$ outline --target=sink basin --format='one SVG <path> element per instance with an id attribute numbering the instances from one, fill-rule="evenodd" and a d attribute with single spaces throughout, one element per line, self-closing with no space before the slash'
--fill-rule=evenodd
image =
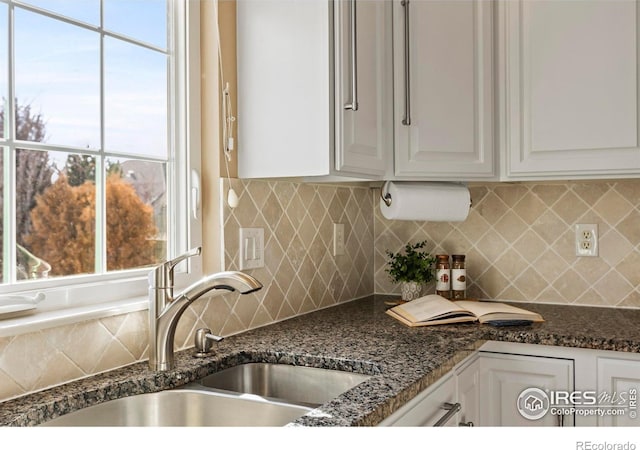
<path id="1" fill-rule="evenodd" d="M 342 371 L 281 364 L 263 363 L 248 363 L 229 368 L 205 377 L 198 382 L 206 387 L 240 393 L 252 394 L 268 399 L 276 399 L 286 402 L 315 407 L 327 402 L 371 377 L 370 376 Z"/>
<path id="2" fill-rule="evenodd" d="M 82 409 L 46 422 L 41 426 L 214 426 L 283 426 L 308 412 L 310 408 L 294 405 L 288 405 L 270 401 L 243 398 L 242 396 L 188 389 L 178 389 L 121 398 Z"/>

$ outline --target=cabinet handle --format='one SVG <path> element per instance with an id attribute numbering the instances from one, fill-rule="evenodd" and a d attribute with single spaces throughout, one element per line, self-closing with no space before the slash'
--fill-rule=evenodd
<path id="1" fill-rule="evenodd" d="M 351 86 L 351 101 L 344 105 L 344 109 L 355 111 L 358 111 L 358 91 L 357 68 L 357 25 L 356 4 L 356 0 L 350 0 L 350 52 L 351 78 L 350 82 Z"/>
<path id="2" fill-rule="evenodd" d="M 402 124 L 409 127 L 411 124 L 410 89 L 411 91 L 410 82 L 410 23 L 409 4 L 409 0 L 402 0 L 401 4 L 404 8 L 404 65 L 405 99 L 405 112 Z"/>
<path id="3" fill-rule="evenodd" d="M 456 404 L 445 402 L 441 408 L 447 411 L 434 425 L 434 427 L 439 427 L 444 426 L 445 423 L 449 421 L 450 418 L 458 412 L 461 408 L 461 403 L 454 403 Z"/>

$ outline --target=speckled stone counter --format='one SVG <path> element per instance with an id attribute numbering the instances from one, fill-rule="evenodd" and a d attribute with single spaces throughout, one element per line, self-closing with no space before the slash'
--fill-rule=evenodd
<path id="1" fill-rule="evenodd" d="M 292 423 L 299 426 L 374 426 L 406 403 L 487 341 L 491 340 L 621 351 L 640 353 L 640 310 L 630 310 L 538 304 L 522 304 L 525 308 L 538 312 L 545 318 L 546 322 L 527 326 L 496 328 L 487 325 L 463 324 L 429 327 L 409 328 L 385 314 L 385 296 L 372 296 L 227 338 L 216 346 L 216 355 L 202 359 L 193 358 L 191 351 L 177 352 L 176 369 L 168 372 L 151 372 L 145 363 L 136 364 L 47 390 L 0 403 L 0 424 L 6 426 L 27 426 L 36 425 L 66 413 L 112 399 L 178 387 L 225 368 L 248 362 L 274 362 L 344 370 L 373 375 L 368 380 Z"/>

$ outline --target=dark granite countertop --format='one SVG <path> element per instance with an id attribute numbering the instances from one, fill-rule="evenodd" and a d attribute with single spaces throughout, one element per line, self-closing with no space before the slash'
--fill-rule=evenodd
<path id="1" fill-rule="evenodd" d="M 429 327 L 409 328 L 384 313 L 386 296 L 372 296 L 229 337 L 216 345 L 216 355 L 202 359 L 192 358 L 192 351 L 176 352 L 176 369 L 168 372 L 151 372 L 145 362 L 136 364 L 0 403 L 0 426 L 26 426 L 35 425 L 69 412 L 108 400 L 181 386 L 227 367 L 248 362 L 275 362 L 345 370 L 373 375 L 370 379 L 295 421 L 292 425 L 311 426 L 369 426 L 377 424 L 439 378 L 485 342 L 491 340 L 620 351 L 640 353 L 640 310 L 540 304 L 521 304 L 525 308 L 541 313 L 546 322 L 526 326 L 496 328 L 487 325 L 461 324 Z"/>

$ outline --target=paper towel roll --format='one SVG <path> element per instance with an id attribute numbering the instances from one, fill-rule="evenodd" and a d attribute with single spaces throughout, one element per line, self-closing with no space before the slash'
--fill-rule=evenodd
<path id="1" fill-rule="evenodd" d="M 384 217 L 391 220 L 411 220 L 449 222 L 459 222 L 467 219 L 471 202 L 469 190 L 466 186 L 459 184 L 435 182 L 387 182 L 382 187 L 382 197 L 389 193 L 391 202 L 388 207 L 383 198 L 380 199 L 380 207 Z"/>

